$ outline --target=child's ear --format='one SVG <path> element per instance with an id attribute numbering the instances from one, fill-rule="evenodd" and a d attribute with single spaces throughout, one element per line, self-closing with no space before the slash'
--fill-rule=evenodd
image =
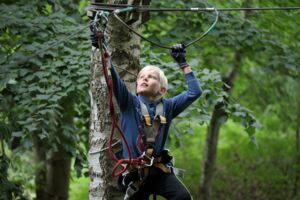
<path id="1" fill-rule="evenodd" d="M 168 90 L 164 87 L 161 87 L 160 90 L 160 94 L 162 95 L 166 93 L 167 91 Z"/>

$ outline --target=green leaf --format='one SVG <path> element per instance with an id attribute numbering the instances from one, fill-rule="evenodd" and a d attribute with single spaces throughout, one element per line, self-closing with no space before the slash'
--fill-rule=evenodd
<path id="1" fill-rule="evenodd" d="M 42 95 L 38 94 L 37 96 L 36 94 L 36 99 L 39 100 L 48 100 L 50 97 L 50 95 Z"/>
<path id="2" fill-rule="evenodd" d="M 10 136 L 11 132 L 11 131 L 7 124 L 3 122 L 0 121 L 0 139 L 3 140 L 8 140 Z"/>
<path id="3" fill-rule="evenodd" d="M 13 133 L 12 131 L 12 136 L 15 137 L 21 137 L 23 132 L 21 131 L 14 131 Z"/>

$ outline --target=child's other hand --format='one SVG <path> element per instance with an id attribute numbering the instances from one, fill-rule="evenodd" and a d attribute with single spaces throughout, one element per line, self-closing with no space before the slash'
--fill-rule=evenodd
<path id="1" fill-rule="evenodd" d="M 184 44 L 176 44 L 172 46 L 171 51 L 171 55 L 178 64 L 182 67 L 187 65 L 186 58 L 186 52 Z"/>

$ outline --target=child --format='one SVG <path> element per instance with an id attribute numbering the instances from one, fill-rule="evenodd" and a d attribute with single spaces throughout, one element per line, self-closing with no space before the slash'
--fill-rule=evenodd
<path id="1" fill-rule="evenodd" d="M 172 119 L 178 115 L 201 95 L 201 91 L 199 83 L 187 62 L 185 58 L 185 50 L 183 45 L 179 44 L 173 46 L 171 53 L 172 57 L 177 61 L 186 78 L 188 90 L 174 97 L 166 99 L 162 98 L 167 92 L 168 81 L 163 71 L 158 67 L 149 65 L 142 69 L 137 76 L 136 89 L 137 94 L 133 94 L 128 90 L 123 82 L 119 77 L 113 66 L 110 68 L 112 76 L 114 93 L 121 112 L 121 126 L 131 150 L 132 158 L 136 158 L 145 155 L 149 158 L 149 162 L 146 167 L 137 169 L 132 168 L 126 173 L 119 177 L 119 187 L 126 194 L 124 199 L 137 200 L 148 200 L 151 194 L 157 194 L 169 200 L 191 200 L 192 198 L 189 192 L 172 171 L 171 157 L 165 149 L 165 145 L 169 129 Z M 128 159 L 128 150 L 123 143 L 123 149 L 122 156 Z"/>

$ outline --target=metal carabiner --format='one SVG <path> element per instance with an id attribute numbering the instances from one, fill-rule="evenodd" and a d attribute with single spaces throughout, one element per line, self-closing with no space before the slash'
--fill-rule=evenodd
<path id="1" fill-rule="evenodd" d="M 149 165 L 148 163 L 143 164 L 148 167 L 149 167 L 153 165 L 154 161 L 154 157 L 152 156 L 153 157 L 149 157 L 144 151 L 141 157 L 146 158 L 150 161 Z"/>
<path id="2" fill-rule="evenodd" d="M 97 32 L 101 31 L 99 32 L 104 32 L 99 28 L 100 26 L 105 27 L 108 21 L 108 16 L 107 18 L 108 13 L 103 11 L 97 11 L 95 15 L 94 21 L 93 22 L 93 26 L 94 30 L 98 31 Z"/>

